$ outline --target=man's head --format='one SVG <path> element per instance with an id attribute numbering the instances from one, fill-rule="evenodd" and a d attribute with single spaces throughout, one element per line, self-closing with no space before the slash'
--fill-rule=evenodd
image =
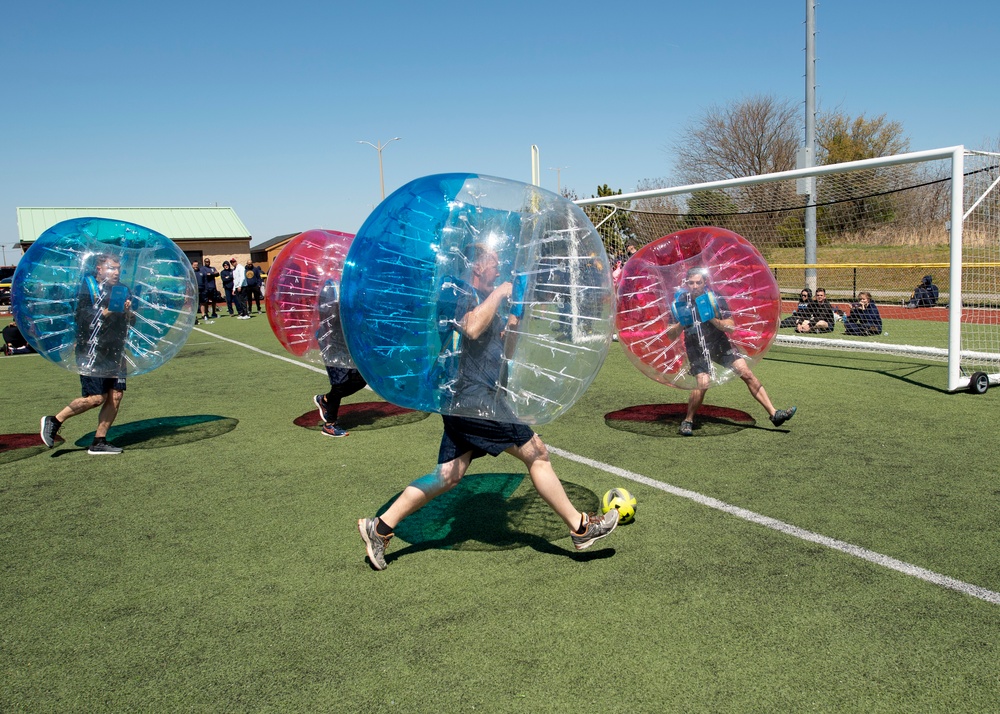
<path id="1" fill-rule="evenodd" d="M 704 293 L 707 288 L 707 270 L 703 268 L 692 268 L 687 271 L 685 281 L 686 285 L 692 296 L 697 297 Z"/>
<path id="2" fill-rule="evenodd" d="M 197 260 L 192 260 L 191 265 L 192 265 L 192 269 L 196 272 L 199 270 L 200 266 L 200 262 Z"/>
<path id="3" fill-rule="evenodd" d="M 824 288 L 818 288 L 815 295 L 816 297 L 816 301 L 821 303 L 825 302 L 826 296 L 826 292 Z"/>
<path id="4" fill-rule="evenodd" d="M 204 260 L 204 264 L 206 267 L 210 267 L 211 266 L 211 262 L 209 258 L 205 258 Z"/>
<path id="5" fill-rule="evenodd" d="M 231 268 L 230 267 L 230 265 L 229 261 L 224 261 L 223 263 L 223 267 L 227 269 Z"/>
<path id="6" fill-rule="evenodd" d="M 99 282 L 106 283 L 113 285 L 118 283 L 120 279 L 121 264 L 119 259 L 109 254 L 102 254 L 98 256 L 95 269 L 95 276 Z"/>
<path id="7" fill-rule="evenodd" d="M 473 286 L 480 290 L 492 289 L 499 275 L 499 260 L 495 251 L 483 243 L 474 243 L 470 249 L 469 256 L 473 273 Z"/>

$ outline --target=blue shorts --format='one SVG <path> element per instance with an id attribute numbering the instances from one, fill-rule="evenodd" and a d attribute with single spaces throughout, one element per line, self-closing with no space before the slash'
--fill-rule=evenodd
<path id="1" fill-rule="evenodd" d="M 82 389 L 82 396 L 85 397 L 105 394 L 113 390 L 125 392 L 126 388 L 126 381 L 122 378 L 106 378 L 85 376 L 81 375 L 80 378 Z"/>
<path id="2" fill-rule="evenodd" d="M 443 415 L 444 428 L 438 456 L 438 464 L 447 463 L 470 451 L 473 459 L 488 455 L 497 456 L 513 446 L 520 447 L 530 441 L 534 434 L 531 428 L 524 424 L 508 423 L 480 419 Z"/>

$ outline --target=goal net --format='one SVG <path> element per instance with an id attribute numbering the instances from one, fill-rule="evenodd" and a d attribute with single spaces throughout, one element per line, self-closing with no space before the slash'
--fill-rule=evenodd
<path id="1" fill-rule="evenodd" d="M 948 148 L 702 184 L 660 189 L 578 201 L 600 232 L 613 265 L 628 258 L 631 251 L 668 234 L 693 226 L 712 225 L 732 230 L 752 242 L 768 262 L 781 289 L 783 318 L 793 312 L 802 288 L 823 288 L 837 312 L 849 315 L 861 292 L 869 292 L 883 319 L 881 333 L 856 336 L 845 333 L 845 323 L 837 321 L 832 332 L 822 336 L 797 333 L 793 327 L 780 330 L 779 344 L 917 356 L 948 362 L 948 390 L 968 388 L 972 374 L 985 373 L 992 384 L 1000 381 L 1000 154 Z M 917 289 L 928 275 L 939 293 L 933 305 L 926 305 Z M 806 230 L 815 225 L 815 259 L 806 263 Z"/>

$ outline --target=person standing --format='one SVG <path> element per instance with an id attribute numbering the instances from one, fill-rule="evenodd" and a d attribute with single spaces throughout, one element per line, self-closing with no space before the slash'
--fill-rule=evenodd
<path id="1" fill-rule="evenodd" d="M 232 258 L 233 274 L 233 295 L 235 300 L 238 313 L 238 319 L 250 319 L 245 299 L 244 293 L 246 281 L 245 271 L 236 260 L 236 258 Z"/>
<path id="2" fill-rule="evenodd" d="M 345 356 L 349 355 L 340 322 L 339 283 L 333 280 L 327 280 L 320 292 L 318 301 L 319 327 L 316 335 L 328 376 L 330 388 L 326 395 L 315 395 L 313 400 L 324 423 L 321 433 L 326 436 L 338 438 L 348 436 L 348 432 L 340 427 L 337 422 L 342 399 L 356 393 L 367 386 L 367 382 L 356 368 L 339 366 Z"/>
<path id="3" fill-rule="evenodd" d="M 263 297 L 261 290 L 262 281 L 260 268 L 248 260 L 246 264 L 246 283 L 244 288 L 244 292 L 247 314 L 251 313 L 252 303 L 256 302 L 257 312 L 258 316 L 261 312 L 261 301 Z"/>
<path id="4" fill-rule="evenodd" d="M 55 415 L 43 416 L 40 423 L 40 436 L 45 446 L 52 448 L 58 431 L 67 419 L 95 408 L 100 408 L 94 440 L 87 453 L 93 455 L 119 455 L 124 450 L 106 441 L 108 431 L 116 419 L 126 387 L 124 358 L 128 330 L 134 319 L 127 287 L 120 283 L 121 263 L 119 257 L 103 253 L 97 257 L 94 275 L 85 277 L 78 296 L 76 315 L 77 334 L 76 357 L 80 373 L 82 396 L 72 401 Z"/>
<path id="5" fill-rule="evenodd" d="M 691 268 L 686 275 L 687 296 L 691 319 L 690 325 L 673 322 L 667 327 L 667 334 L 673 339 L 683 332 L 683 339 L 691 374 L 695 376 L 698 386 L 690 391 L 686 415 L 677 432 L 683 436 L 692 436 L 696 414 L 703 401 L 711 380 L 710 363 L 714 362 L 734 371 L 744 381 L 755 400 L 765 408 L 774 427 L 780 426 L 793 417 L 797 409 L 793 406 L 788 409 L 776 410 L 762 384 L 749 367 L 744 355 L 734 348 L 727 335 L 735 330 L 735 324 L 724 298 L 715 295 L 716 308 L 711 319 L 702 319 L 696 306 L 698 298 L 708 292 L 707 271 L 703 268 Z"/>
<path id="6" fill-rule="evenodd" d="M 233 272 L 229 261 L 223 261 L 223 269 L 220 274 L 229 317 L 234 314 L 233 305 L 234 305 L 233 286 L 234 281 Z"/>
<path id="7" fill-rule="evenodd" d="M 437 470 L 410 483 L 381 516 L 359 519 L 358 526 L 371 565 L 377 570 L 386 569 L 385 551 L 395 529 L 401 521 L 438 496 L 455 487 L 464 476 L 473 459 L 489 454 L 494 457 L 505 451 L 523 462 L 538 493 L 569 528 L 572 542 L 577 550 L 582 550 L 614 531 L 618 523 L 618 512 L 614 508 L 602 517 L 580 512 L 574 507 L 554 471 L 545 444 L 528 426 L 517 422 L 509 411 L 501 416 L 503 421 L 447 415 L 442 415 L 444 429 L 439 449 Z M 501 306 L 512 298 L 512 282 L 505 282 L 495 288 L 499 265 L 497 253 L 483 244 L 474 244 L 467 255 L 472 267 L 472 289 L 459 300 L 454 325 L 461 335 L 462 352 L 455 389 L 456 399 L 471 407 L 473 403 L 502 405 L 496 398 L 503 357 L 503 322 L 499 313 Z"/>
<path id="8" fill-rule="evenodd" d="M 218 317 L 217 310 L 217 297 L 216 279 L 219 275 L 219 271 L 211 265 L 211 258 L 205 258 L 201 269 L 204 277 L 204 281 L 207 298 L 205 305 L 207 310 L 208 306 L 211 305 L 211 318 L 214 319 Z M 208 313 L 205 318 L 208 319 Z"/>

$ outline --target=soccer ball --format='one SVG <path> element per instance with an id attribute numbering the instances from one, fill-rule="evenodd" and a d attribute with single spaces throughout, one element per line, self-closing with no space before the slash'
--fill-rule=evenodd
<path id="1" fill-rule="evenodd" d="M 601 501 L 602 513 L 606 513 L 615 508 L 619 513 L 619 524 L 627 524 L 634 520 L 637 503 L 636 498 L 630 494 L 630 492 L 622 488 L 614 488 L 605 493 Z"/>

